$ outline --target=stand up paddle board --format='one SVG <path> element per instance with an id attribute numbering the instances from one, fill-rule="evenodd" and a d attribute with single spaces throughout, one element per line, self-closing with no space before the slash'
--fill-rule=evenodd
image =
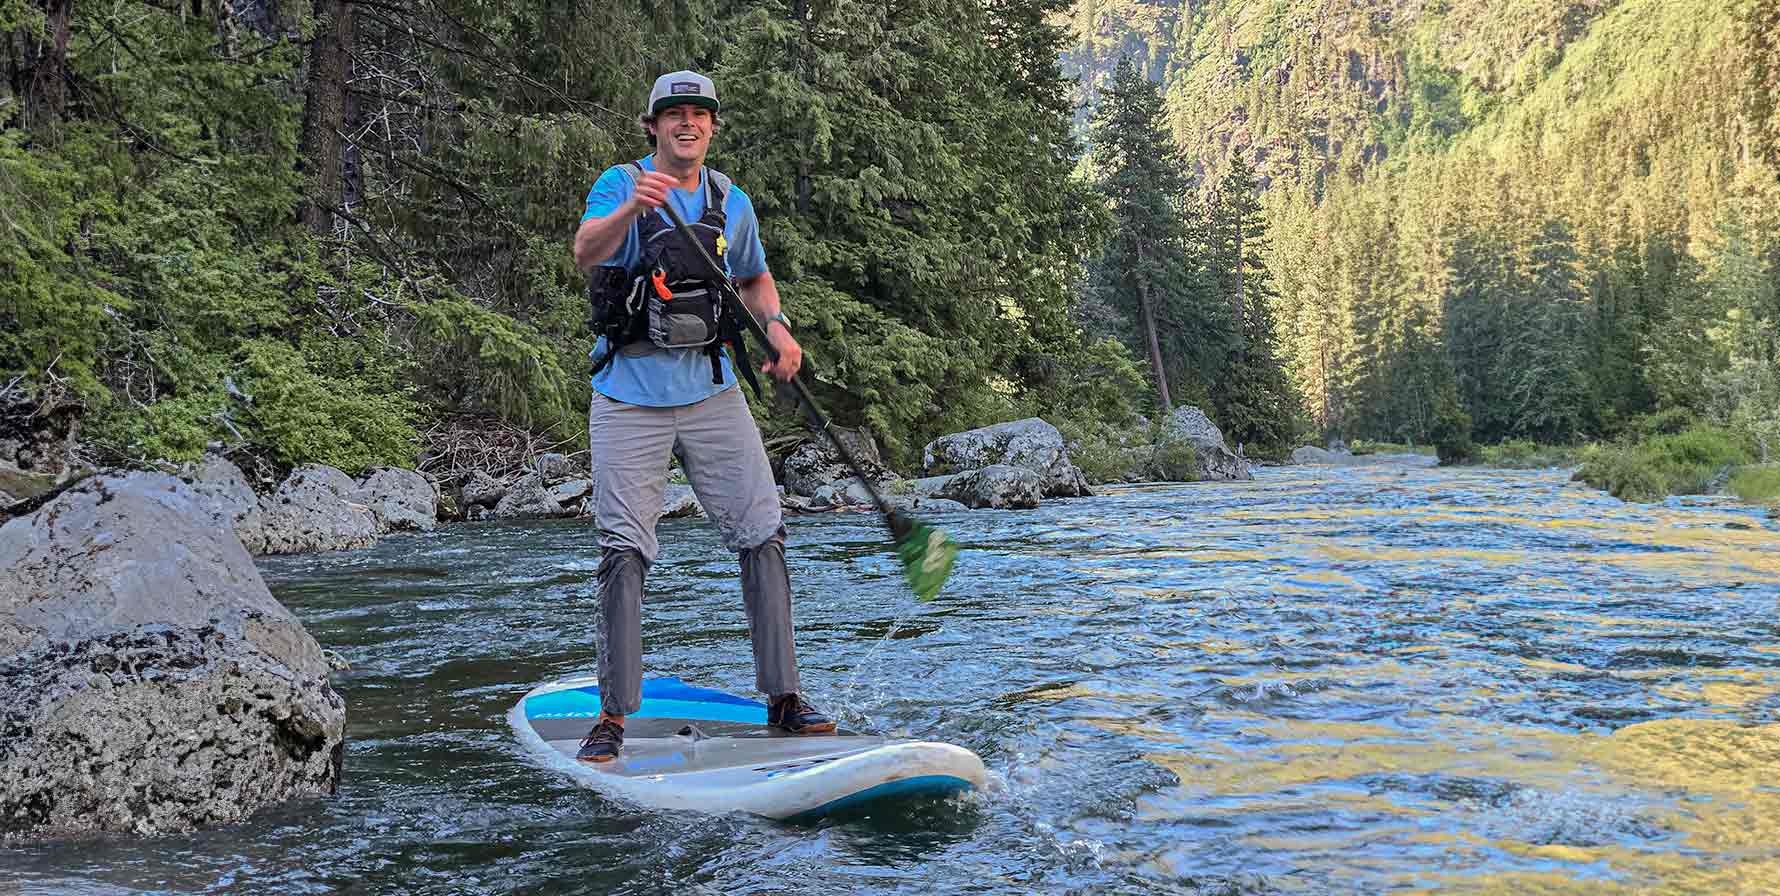
<path id="1" fill-rule="evenodd" d="M 675 677 L 644 681 L 640 710 L 627 717 L 621 755 L 605 763 L 580 762 L 573 757 L 601 709 L 596 677 L 583 677 L 542 685 L 523 697 L 508 715 L 520 742 L 546 764 L 597 790 L 647 806 L 718 813 L 738 811 L 801 823 L 891 797 L 944 795 L 983 787 L 987 776 L 981 759 L 968 749 L 945 743 L 891 739 L 842 731 L 829 735 L 788 735 L 766 727 L 766 706 L 758 701 L 686 684 Z"/>

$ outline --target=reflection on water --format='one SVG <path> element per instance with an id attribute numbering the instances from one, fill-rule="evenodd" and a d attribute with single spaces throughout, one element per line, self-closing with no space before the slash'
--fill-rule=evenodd
<path id="1" fill-rule="evenodd" d="M 998 779 L 992 791 L 959 800 L 896 805 L 872 817 L 805 829 L 746 818 L 656 813 L 605 800 L 528 763 L 515 746 L 502 716 L 535 681 L 591 670 L 593 540 L 586 524 L 468 525 L 354 552 L 265 562 L 275 592 L 354 667 L 339 683 L 350 705 L 348 779 L 339 797 L 286 806 L 231 829 L 145 843 L 105 842 L 0 851 L 0 882 L 43 893 L 835 893 L 1780 892 L 1780 538 L 1770 520 L 1711 500 L 1628 506 L 1549 472 L 1294 468 L 1262 471 L 1253 483 L 1131 487 L 1028 511 L 933 516 L 965 548 L 947 594 L 927 605 L 908 597 L 874 518 L 839 514 L 791 521 L 800 652 L 811 696 L 855 726 L 961 742 L 983 755 Z M 732 561 L 703 523 L 668 521 L 647 604 L 646 645 L 651 672 L 745 692 L 753 678 Z"/>

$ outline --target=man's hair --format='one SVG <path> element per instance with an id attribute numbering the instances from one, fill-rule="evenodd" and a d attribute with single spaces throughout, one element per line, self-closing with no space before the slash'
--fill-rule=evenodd
<path id="1" fill-rule="evenodd" d="M 638 115 L 637 122 L 649 146 L 653 149 L 657 144 L 657 139 L 655 135 L 650 129 L 656 122 L 656 116 L 650 115 Z M 712 111 L 712 132 L 713 138 L 721 127 L 722 121 L 720 114 Z"/>

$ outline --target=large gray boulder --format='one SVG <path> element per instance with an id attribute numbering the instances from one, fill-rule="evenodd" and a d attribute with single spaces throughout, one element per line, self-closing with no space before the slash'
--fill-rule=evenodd
<path id="1" fill-rule="evenodd" d="M 260 504 L 267 555 L 351 549 L 374 544 L 378 533 L 377 522 L 370 509 L 355 500 L 359 491 L 358 484 L 340 470 L 321 464 L 309 464 L 295 468 L 273 495 L 261 497 Z"/>
<path id="2" fill-rule="evenodd" d="M 232 529 L 250 555 L 266 553 L 266 538 L 260 500 L 243 473 L 235 464 L 218 455 L 208 455 L 199 463 L 182 465 L 178 475 L 192 490 L 216 524 Z"/>
<path id="3" fill-rule="evenodd" d="M 923 452 L 924 471 L 930 476 L 977 470 L 999 464 L 1029 469 L 1039 475 L 1041 494 L 1046 497 L 1070 497 L 1092 494 L 1081 472 L 1070 462 L 1063 437 L 1055 427 L 1039 418 L 1027 418 L 945 436 L 928 443 Z"/>
<path id="4" fill-rule="evenodd" d="M 460 508 L 466 512 L 473 507 L 484 507 L 491 508 L 497 505 L 507 492 L 507 486 L 483 470 L 473 470 L 460 488 Z"/>
<path id="5" fill-rule="evenodd" d="M 524 475 L 509 488 L 494 508 L 493 517 L 499 519 L 545 519 L 572 516 L 577 512 L 575 508 L 565 508 L 552 497 L 542 477 L 536 471 Z"/>
<path id="6" fill-rule="evenodd" d="M 1162 421 L 1161 444 L 1165 445 L 1171 440 L 1184 440 L 1192 445 L 1198 464 L 1201 479 L 1225 481 L 1253 479 L 1247 461 L 1229 450 L 1220 429 L 1201 411 L 1193 406 L 1179 406 Z"/>
<path id="7" fill-rule="evenodd" d="M 836 483 L 857 478 L 825 436 L 800 444 L 785 460 L 782 467 L 784 485 L 789 493 L 804 497 L 814 497 L 825 485 L 845 490 Z M 874 484 L 895 481 L 898 475 L 884 467 L 874 440 L 866 433 L 836 428 L 837 435 Z"/>
<path id="8" fill-rule="evenodd" d="M 958 474 L 952 477 L 939 496 L 975 509 L 988 508 L 1001 509 L 1038 507 L 1042 493 L 1042 481 L 1038 473 L 1028 468 L 1002 464 L 995 464 L 983 468 Z"/>
<path id="9" fill-rule="evenodd" d="M 394 468 L 381 468 L 372 472 L 359 482 L 354 501 L 366 507 L 374 518 L 379 534 L 397 530 L 432 531 L 438 520 L 438 493 L 431 481 L 416 471 Z"/>
<path id="10" fill-rule="evenodd" d="M 951 499 L 935 496 L 910 493 L 886 496 L 886 500 L 893 510 L 904 513 L 917 512 L 925 514 L 961 511 L 969 510 L 967 506 L 960 502 Z"/>
<path id="11" fill-rule="evenodd" d="M 38 510 L 0 526 L 0 839 L 25 839 L 95 832 L 160 834 L 231 822 L 292 796 L 330 793 L 337 787 L 343 751 L 345 704 L 329 684 L 322 650 L 291 614 L 272 597 L 238 538 L 215 522 L 207 499 L 173 475 L 141 473 L 92 477 Z"/>

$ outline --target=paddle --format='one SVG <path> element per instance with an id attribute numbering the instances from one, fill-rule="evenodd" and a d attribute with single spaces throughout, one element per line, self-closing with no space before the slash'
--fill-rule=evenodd
<path id="1" fill-rule="evenodd" d="M 794 375 L 789 381 L 813 426 L 822 432 L 865 489 L 892 534 L 908 585 L 921 600 L 928 601 L 935 597 L 952 570 L 959 549 L 942 531 L 919 521 L 891 507 L 835 432 L 800 379 Z M 772 362 L 780 356 L 768 338 L 765 328 L 741 299 L 726 273 L 708 253 L 670 202 L 660 206 L 680 234 L 695 250 L 727 294 L 748 329 Z"/>

